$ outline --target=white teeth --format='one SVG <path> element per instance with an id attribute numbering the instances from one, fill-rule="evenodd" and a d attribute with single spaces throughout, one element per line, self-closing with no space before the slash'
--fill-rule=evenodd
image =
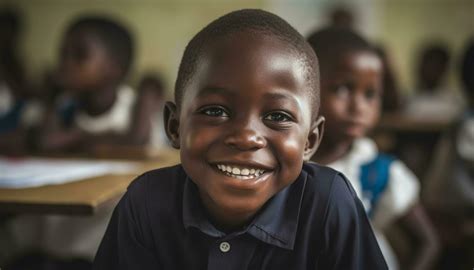
<path id="1" fill-rule="evenodd" d="M 252 179 L 257 177 L 263 174 L 265 170 L 250 168 L 241 168 L 228 165 L 218 164 L 217 167 L 219 170 L 225 173 L 229 176 L 239 179 Z"/>

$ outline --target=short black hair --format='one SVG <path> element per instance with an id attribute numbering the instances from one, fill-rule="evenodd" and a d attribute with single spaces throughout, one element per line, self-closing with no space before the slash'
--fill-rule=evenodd
<path id="1" fill-rule="evenodd" d="M 83 16 L 72 22 L 69 26 L 66 33 L 69 34 L 78 31 L 86 31 L 95 37 L 107 49 L 107 53 L 114 59 L 120 67 L 122 72 L 122 75 L 125 76 L 130 68 L 133 58 L 134 47 L 133 38 L 131 34 L 126 27 L 117 21 L 103 16 Z"/>
<path id="2" fill-rule="evenodd" d="M 421 64 L 427 61 L 435 61 L 441 65 L 445 66 L 449 62 L 450 56 L 449 51 L 447 45 L 446 45 L 442 43 L 432 43 L 434 44 L 429 44 L 421 50 L 420 57 Z"/>
<path id="3" fill-rule="evenodd" d="M 11 7 L 2 7 L 4 8 L 0 8 L 0 26 L 2 29 L 2 31 L 7 31 L 13 35 L 17 34 L 21 29 L 22 25 L 22 19 L 21 15 L 18 10 Z"/>
<path id="4" fill-rule="evenodd" d="M 240 32 L 249 32 L 274 37 L 288 44 L 288 48 L 293 51 L 301 60 L 304 64 L 305 73 L 308 84 L 312 89 L 308 93 L 311 99 L 312 111 L 313 118 L 316 117 L 319 109 L 319 69 L 316 55 L 304 38 L 301 34 L 284 20 L 276 15 L 266 11 L 255 9 L 244 9 L 229 13 L 213 21 L 194 36 L 186 47 L 179 68 L 177 78 L 175 85 L 175 101 L 179 109 L 184 94 L 184 90 L 196 71 L 196 67 L 206 47 L 210 44 L 217 38 Z"/>
<path id="5" fill-rule="evenodd" d="M 339 27 L 327 27 L 312 33 L 308 38 L 308 42 L 315 51 L 318 56 L 320 67 L 322 69 L 329 63 L 334 62 L 337 58 L 346 53 L 357 51 L 367 51 L 378 55 L 376 49 L 360 35 L 353 30 Z"/>
<path id="6" fill-rule="evenodd" d="M 472 38 L 467 45 L 463 54 L 462 62 L 461 63 L 461 80 L 463 84 L 466 93 L 472 100 L 474 97 L 474 38 Z"/>

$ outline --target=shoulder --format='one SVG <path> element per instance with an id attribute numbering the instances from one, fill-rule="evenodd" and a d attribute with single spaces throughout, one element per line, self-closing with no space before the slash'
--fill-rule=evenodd
<path id="1" fill-rule="evenodd" d="M 178 218 L 176 214 L 180 212 L 182 202 L 183 188 L 186 177 L 181 165 L 175 165 L 175 166 L 158 169 L 147 172 L 137 177 L 129 186 L 126 192 L 115 209 L 117 216 L 130 221 L 137 230 L 141 231 L 141 235 L 150 235 L 146 232 L 150 232 L 155 228 L 159 228 L 158 224 L 162 224 L 162 219 L 170 220 L 169 217 Z"/>
<path id="2" fill-rule="evenodd" d="M 127 189 L 127 194 L 134 196 L 142 196 L 149 193 L 157 194 L 162 193 L 169 193 L 177 185 L 184 183 L 186 176 L 184 171 L 181 165 L 173 165 L 175 166 L 161 168 L 153 170 L 146 172 L 139 176 L 131 183 Z"/>
<path id="3" fill-rule="evenodd" d="M 401 160 L 395 159 L 394 159 L 390 167 L 390 178 L 396 177 L 402 179 L 404 179 L 408 181 L 418 182 L 418 178 L 415 175 Z M 400 181 L 398 180 L 397 180 L 395 181 Z"/>
<path id="4" fill-rule="evenodd" d="M 396 193 L 400 193 L 398 195 L 402 196 L 410 194 L 412 196 L 417 196 L 420 188 L 420 184 L 418 179 L 416 175 L 401 161 L 393 157 L 393 161 L 390 164 L 389 173 L 388 186 L 388 190 L 396 190 L 395 194 Z"/>
<path id="5" fill-rule="evenodd" d="M 135 99 L 136 97 L 136 91 L 131 87 L 127 85 L 121 85 L 117 88 L 117 92 L 119 96 L 119 98 L 121 98 L 125 100 L 130 102 L 131 99 Z"/>
<path id="6" fill-rule="evenodd" d="M 304 166 L 303 170 L 307 175 L 305 195 L 311 195 L 303 199 L 303 209 L 308 212 L 302 220 L 304 224 L 310 224 L 309 226 L 316 236 L 315 241 L 318 246 L 320 256 L 318 264 L 324 269 L 386 269 L 385 263 L 379 249 L 364 209 L 360 201 L 357 197 L 349 181 L 338 171 L 313 163 L 309 163 Z"/>
<path id="7" fill-rule="evenodd" d="M 307 175 L 307 191 L 316 194 L 314 195 L 323 194 L 333 196 L 333 193 L 338 194 L 342 193 L 352 198 L 356 198 L 356 194 L 352 186 L 343 174 L 336 170 L 325 166 L 310 162 L 304 164 L 303 168 L 303 172 Z"/>
<path id="8" fill-rule="evenodd" d="M 167 167 L 149 171 L 137 177 L 129 186 L 125 195 L 132 205 L 133 208 L 138 208 L 152 210 L 150 207 L 154 208 L 162 206 L 169 206 L 170 203 L 176 201 L 176 198 L 181 198 L 186 175 L 181 165 L 174 165 L 176 166 Z"/>
<path id="9" fill-rule="evenodd" d="M 374 226 L 381 228 L 392 222 L 394 218 L 404 215 L 414 205 L 419 201 L 420 184 L 417 178 L 414 174 L 402 161 L 394 159 L 390 166 L 388 183 L 374 212 L 372 219 Z"/>
<path id="10" fill-rule="evenodd" d="M 333 216 L 335 212 L 345 212 L 340 216 L 346 216 L 348 218 L 356 218 L 358 215 L 360 203 L 352 186 L 343 174 L 331 168 L 313 163 L 308 163 L 303 166 L 303 171 L 306 175 L 306 182 L 305 191 L 303 199 L 303 211 L 316 213 L 315 217 L 319 219 L 324 216 L 323 223 L 327 223 L 329 219 Z"/>

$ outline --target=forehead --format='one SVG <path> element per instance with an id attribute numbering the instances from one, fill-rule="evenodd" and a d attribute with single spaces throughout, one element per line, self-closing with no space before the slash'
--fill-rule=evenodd
<path id="1" fill-rule="evenodd" d="M 359 70 L 363 70 L 377 72 L 381 72 L 382 68 L 382 64 L 381 60 L 378 55 L 372 52 L 366 51 L 360 51 L 358 52 L 353 52 L 353 53 L 349 55 L 349 59 L 348 60 L 353 67 Z"/>
<path id="2" fill-rule="evenodd" d="M 322 71 L 341 72 L 345 71 L 349 72 L 366 71 L 381 73 L 383 68 L 382 62 L 379 56 L 375 52 L 363 50 L 354 50 L 352 51 L 341 52 L 338 57 L 335 57 L 332 62 L 328 63 L 324 63 L 320 66 Z"/>
<path id="3" fill-rule="evenodd" d="M 66 34 L 65 38 L 61 46 L 61 52 L 63 55 L 68 55 L 80 53 L 84 54 L 92 55 L 100 57 L 104 61 L 114 61 L 112 56 L 109 50 L 102 40 L 94 33 L 91 32 L 84 29 L 77 29 Z"/>
<path id="4" fill-rule="evenodd" d="M 96 33 L 89 29 L 85 28 L 78 28 L 70 31 L 66 33 L 63 45 L 68 46 L 75 47 L 75 45 L 87 46 L 92 47 L 98 47 L 105 48 L 105 45 L 103 41 L 98 37 Z"/>
<path id="5" fill-rule="evenodd" d="M 219 86 L 225 88 L 239 88 L 239 93 L 244 94 L 252 89 L 257 85 L 263 90 L 275 89 L 279 87 L 290 91 L 296 95 L 304 95 L 310 86 L 306 78 L 306 67 L 304 62 L 295 49 L 286 42 L 273 36 L 267 34 L 263 34 L 247 32 L 239 32 L 218 38 L 204 48 L 198 60 L 195 72 L 190 81 L 189 86 L 185 92 L 185 96 L 194 91 L 210 86 Z"/>

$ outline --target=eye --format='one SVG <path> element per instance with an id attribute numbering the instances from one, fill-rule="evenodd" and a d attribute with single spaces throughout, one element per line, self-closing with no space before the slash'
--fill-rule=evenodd
<path id="1" fill-rule="evenodd" d="M 379 97 L 380 96 L 378 91 L 374 89 L 368 89 L 365 91 L 365 95 L 364 95 L 367 100 L 372 100 Z"/>
<path id="2" fill-rule="evenodd" d="M 264 117 L 264 120 L 267 120 L 275 122 L 286 122 L 293 121 L 293 119 L 288 113 L 282 112 L 271 112 Z"/>
<path id="3" fill-rule="evenodd" d="M 214 117 L 229 117 L 229 115 L 225 109 L 219 106 L 209 106 L 199 110 L 199 113 L 209 116 Z"/>

